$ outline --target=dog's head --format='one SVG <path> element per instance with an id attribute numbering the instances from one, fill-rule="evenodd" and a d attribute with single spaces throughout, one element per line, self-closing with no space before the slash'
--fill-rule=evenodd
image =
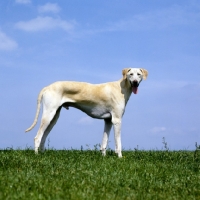
<path id="1" fill-rule="evenodd" d="M 146 80 L 146 79 L 148 75 L 148 71 L 144 69 L 138 68 L 126 68 L 122 70 L 123 79 L 128 81 L 129 84 L 132 89 L 132 92 L 135 94 L 139 93 L 138 92 L 138 87 L 140 83 L 142 80 Z"/>

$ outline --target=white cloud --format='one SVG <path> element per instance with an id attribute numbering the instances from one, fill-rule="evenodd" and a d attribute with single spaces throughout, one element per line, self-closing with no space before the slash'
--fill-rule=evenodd
<path id="1" fill-rule="evenodd" d="M 160 10 L 156 10 L 144 13 L 133 15 L 128 18 L 109 23 L 107 26 L 102 28 L 90 30 L 87 30 L 83 33 L 88 34 L 94 34 L 104 32 L 126 31 L 140 31 L 159 30 L 168 29 L 172 27 L 179 26 L 185 26 L 196 25 L 196 26 L 200 25 L 200 16 L 199 12 L 193 12 L 189 11 L 185 8 L 180 6 L 172 6 L 172 7 L 165 9 Z"/>
<path id="2" fill-rule="evenodd" d="M 0 50 L 3 50 L 8 51 L 16 49 L 18 45 L 15 41 L 10 38 L 4 33 L 0 30 Z"/>
<path id="3" fill-rule="evenodd" d="M 92 118 L 87 116 L 88 117 L 85 117 L 81 118 L 78 122 L 79 124 L 88 125 L 93 123 L 93 122 Z"/>
<path id="4" fill-rule="evenodd" d="M 60 28 L 64 30 L 69 32 L 74 28 L 75 22 L 69 22 L 64 20 L 58 19 L 60 18 L 44 17 L 38 17 L 29 21 L 21 21 L 15 24 L 15 27 L 22 30 L 32 32 L 37 31 L 48 30 L 53 29 Z"/>
<path id="5" fill-rule="evenodd" d="M 127 21 L 123 21 L 117 25 L 121 28 L 125 27 L 126 28 L 131 27 L 134 29 L 138 30 L 143 29 L 147 30 L 152 29 L 165 29 L 173 26 L 186 25 L 190 25 L 194 23 L 198 23 L 199 24 L 200 17 L 199 13 L 192 13 L 179 6 L 175 6 L 167 9 L 159 10 L 152 12 L 145 13 L 140 15 L 136 15 L 131 19 Z"/>
<path id="6" fill-rule="evenodd" d="M 151 129 L 151 132 L 157 134 L 158 133 L 165 132 L 167 130 L 166 127 L 153 127 L 155 128 Z"/>
<path id="7" fill-rule="evenodd" d="M 31 3 L 31 0 L 15 0 L 16 3 L 23 4 L 27 4 Z"/>
<path id="8" fill-rule="evenodd" d="M 185 87 L 189 84 L 190 84 L 189 82 L 185 81 L 180 81 L 176 80 L 178 81 L 170 80 L 158 81 L 150 80 L 148 85 L 142 87 L 147 89 L 149 90 L 153 88 L 157 90 L 166 90 L 168 89 L 173 90 L 171 89 L 175 90 L 180 89 Z"/>
<path id="9" fill-rule="evenodd" d="M 56 4 L 52 3 L 48 3 L 42 6 L 39 6 L 38 9 L 39 12 L 42 13 L 50 12 L 55 13 L 57 13 L 62 9 L 55 3 Z"/>

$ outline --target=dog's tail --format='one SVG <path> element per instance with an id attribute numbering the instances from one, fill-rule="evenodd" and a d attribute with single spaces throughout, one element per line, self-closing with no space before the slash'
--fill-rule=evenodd
<path id="1" fill-rule="evenodd" d="M 41 102 L 43 95 L 44 89 L 46 88 L 42 89 L 38 96 L 37 103 L 37 109 L 35 118 L 33 123 L 29 128 L 24 131 L 27 132 L 33 129 L 37 122 L 40 110 Z"/>

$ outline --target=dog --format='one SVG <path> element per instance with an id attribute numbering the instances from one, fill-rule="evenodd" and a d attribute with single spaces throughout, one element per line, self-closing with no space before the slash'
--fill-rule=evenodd
<path id="1" fill-rule="evenodd" d="M 84 82 L 60 81 L 43 88 L 39 94 L 37 102 L 37 109 L 35 118 L 33 123 L 30 128 L 27 129 L 26 132 L 30 131 L 36 125 L 38 118 L 40 110 L 41 102 L 43 103 L 43 112 L 39 129 L 35 138 L 34 137 L 35 147 L 35 152 L 38 153 L 38 150 L 44 151 L 44 147 L 45 141 L 49 133 L 58 120 L 60 112 L 62 107 L 69 109 L 69 107 L 73 107 L 78 109 L 84 112 L 93 118 L 104 119 L 105 124 L 104 129 L 103 138 L 100 150 L 105 157 L 106 153 L 106 149 L 111 128 L 114 127 L 115 145 L 115 151 L 118 155 L 118 157 L 122 157 L 121 132 L 121 123 L 123 115 L 124 114 L 126 105 L 132 92 L 137 95 L 138 91 L 138 87 L 141 81 L 146 79 L 148 75 L 148 71 L 144 69 L 138 68 L 126 68 L 122 70 L 123 77 L 119 81 L 111 82 L 100 84 L 92 84 Z"/>

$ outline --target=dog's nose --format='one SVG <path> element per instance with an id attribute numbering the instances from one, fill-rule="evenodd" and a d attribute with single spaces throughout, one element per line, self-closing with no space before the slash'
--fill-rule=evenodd
<path id="1" fill-rule="evenodd" d="M 134 80 L 132 84 L 134 87 L 138 87 L 138 85 L 139 85 L 137 80 Z"/>

